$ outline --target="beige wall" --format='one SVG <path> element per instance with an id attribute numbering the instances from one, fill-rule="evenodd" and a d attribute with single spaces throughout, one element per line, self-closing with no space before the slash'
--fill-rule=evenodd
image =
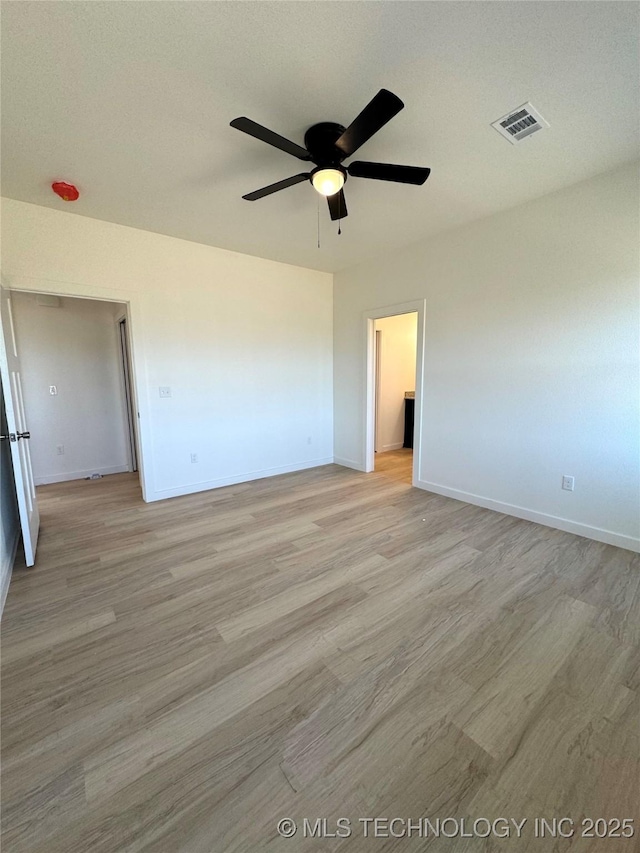
<path id="1" fill-rule="evenodd" d="M 4 198 L 2 205 L 2 266 L 7 285 L 13 289 L 95 297 L 130 303 L 143 459 L 143 480 L 148 501 L 325 463 L 333 459 L 332 342 L 332 275 L 261 259 Z M 159 398 L 159 387 L 171 387 L 171 398 Z"/>
<path id="2" fill-rule="evenodd" d="M 413 300 L 426 299 L 421 486 L 432 490 L 627 547 L 639 547 L 639 360 L 638 355 L 640 198 L 638 164 L 632 164 L 512 209 L 413 245 L 372 262 L 336 274 L 334 316 L 335 456 L 348 465 L 364 467 L 364 311 Z M 575 476 L 575 492 L 562 491 L 561 481 L 564 474 Z"/>

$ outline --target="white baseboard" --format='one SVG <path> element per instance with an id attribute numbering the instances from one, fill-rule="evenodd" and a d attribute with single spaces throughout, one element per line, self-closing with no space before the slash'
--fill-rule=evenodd
<path id="1" fill-rule="evenodd" d="M 619 547 L 636 552 L 640 552 L 640 539 L 555 516 L 514 505 L 422 480 L 418 480 L 415 485 L 421 489 L 492 510 L 590 539 Z"/>
<path id="2" fill-rule="evenodd" d="M 333 460 L 334 464 L 340 465 L 340 466 L 353 469 L 361 472 L 365 472 L 365 468 L 363 464 L 352 460 L 340 457 L 334 457 Z"/>
<path id="3" fill-rule="evenodd" d="M 111 474 L 130 472 L 129 466 L 125 465 L 123 466 L 110 466 L 102 468 L 96 468 L 62 474 L 47 475 L 40 477 L 34 477 L 34 482 L 36 486 L 87 478 L 93 474 L 98 473 L 104 476 Z"/>
<path id="4" fill-rule="evenodd" d="M 403 441 L 398 443 L 394 443 L 385 445 L 382 446 L 382 450 L 379 452 L 385 452 L 404 448 L 403 447 Z"/>
<path id="5" fill-rule="evenodd" d="M 20 540 L 20 527 L 16 521 L 16 528 L 12 545 L 8 551 L 6 559 L 4 563 L 0 568 L 1 573 L 0 578 L 0 618 L 1 618 L 9 588 L 18 545 Z"/>
<path id="6" fill-rule="evenodd" d="M 147 497 L 147 502 L 152 502 L 168 498 L 181 496 L 238 484 L 250 481 L 313 468 L 334 463 L 333 457 L 326 457 L 299 463 L 294 463 L 289 465 L 259 470 L 230 477 L 196 483 L 163 490 L 157 490 Z"/>

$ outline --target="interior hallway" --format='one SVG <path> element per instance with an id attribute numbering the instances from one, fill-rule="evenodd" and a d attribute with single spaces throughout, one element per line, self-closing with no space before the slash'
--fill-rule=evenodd
<path id="1" fill-rule="evenodd" d="M 275 826 L 280 818 L 359 817 L 536 816 L 637 816 L 640 617 L 640 558 L 632 553 L 422 491 L 380 473 L 368 475 L 332 465 L 151 504 L 142 504 L 135 474 L 42 486 L 38 491 L 43 518 L 37 567 L 15 571 L 2 624 L 3 845 L 14 853 L 175 853 L 373 849 L 360 834 L 330 843 L 279 838 Z M 445 850 L 416 838 L 373 842 L 375 850 Z M 626 841 L 593 839 L 575 844 L 580 853 L 628 850 Z M 460 839 L 445 849 L 459 853 L 505 849 Z M 517 851 L 542 850 L 529 825 Z"/>
<path id="2" fill-rule="evenodd" d="M 409 448 L 401 448 L 401 449 L 380 453 L 376 453 L 374 459 L 375 472 L 391 479 L 411 485 L 412 481 L 413 449 Z"/>

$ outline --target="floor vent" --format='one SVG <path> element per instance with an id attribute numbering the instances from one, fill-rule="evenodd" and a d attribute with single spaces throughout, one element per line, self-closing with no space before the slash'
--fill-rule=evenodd
<path id="1" fill-rule="evenodd" d="M 491 124 L 503 137 L 513 144 L 515 144 L 524 138 L 544 128 L 549 127 L 548 123 L 530 103 L 526 103 Z"/>

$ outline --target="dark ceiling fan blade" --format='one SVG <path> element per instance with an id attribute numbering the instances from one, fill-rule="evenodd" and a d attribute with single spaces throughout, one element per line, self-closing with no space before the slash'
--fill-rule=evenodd
<path id="1" fill-rule="evenodd" d="M 347 171 L 350 176 L 418 185 L 423 185 L 429 176 L 431 170 L 427 168 L 380 163 L 361 161 L 355 161 L 348 166 Z"/>
<path id="2" fill-rule="evenodd" d="M 338 139 L 335 144 L 346 157 L 350 156 L 359 148 L 393 117 L 404 108 L 404 104 L 396 95 L 385 89 L 381 89 Z"/>
<path id="3" fill-rule="evenodd" d="M 246 200 L 254 201 L 309 179 L 311 173 L 302 173 L 264 187 L 241 197 Z"/>
<path id="4" fill-rule="evenodd" d="M 332 221 L 346 218 L 348 214 L 347 210 L 345 197 L 343 188 L 338 193 L 327 197 L 327 200 Z"/>
<path id="5" fill-rule="evenodd" d="M 230 122 L 230 126 L 235 128 L 300 159 L 309 161 L 311 157 L 309 153 L 306 149 L 270 130 L 245 117 L 239 117 Z"/>

